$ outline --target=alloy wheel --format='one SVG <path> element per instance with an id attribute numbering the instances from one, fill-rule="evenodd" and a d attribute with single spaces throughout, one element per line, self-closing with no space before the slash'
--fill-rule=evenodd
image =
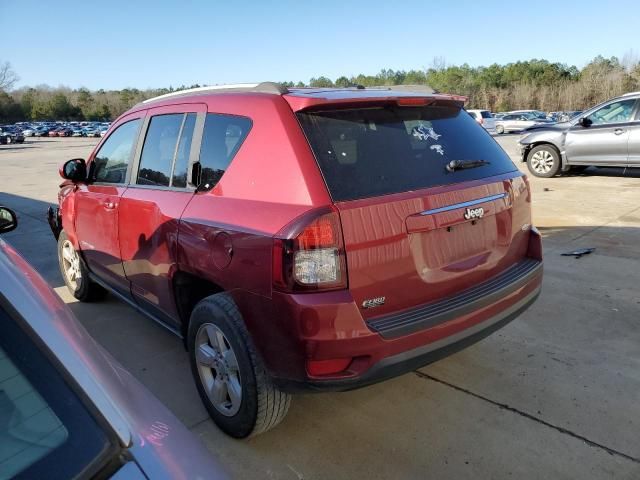
<path id="1" fill-rule="evenodd" d="M 206 323 L 201 325 L 197 332 L 195 346 L 196 350 L 195 354 L 200 380 L 209 399 L 215 408 L 225 416 L 233 416 L 239 411 L 242 400 L 242 393 L 241 378 L 237 359 L 229 341 L 218 327 L 210 323 Z"/>
<path id="2" fill-rule="evenodd" d="M 62 258 L 63 268 L 68 284 L 75 290 L 77 290 L 82 277 L 80 265 L 80 259 L 78 254 L 69 240 L 66 240 L 62 246 Z"/>
<path id="3" fill-rule="evenodd" d="M 553 155 L 549 152 L 545 150 L 539 150 L 532 155 L 531 160 L 531 166 L 535 172 L 542 174 L 546 174 L 550 172 L 552 168 L 554 163 L 554 159 Z"/>

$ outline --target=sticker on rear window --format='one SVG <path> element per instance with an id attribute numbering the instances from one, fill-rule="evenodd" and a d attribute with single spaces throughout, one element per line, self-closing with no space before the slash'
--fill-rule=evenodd
<path id="1" fill-rule="evenodd" d="M 430 138 L 436 142 L 442 135 L 436 133 L 434 129 L 421 124 L 417 126 L 412 129 L 412 135 L 420 140 L 425 141 Z"/>
<path id="2" fill-rule="evenodd" d="M 430 149 L 436 151 L 438 154 L 443 155 L 444 155 L 444 150 L 442 146 L 438 144 L 437 144 L 430 146 Z"/>

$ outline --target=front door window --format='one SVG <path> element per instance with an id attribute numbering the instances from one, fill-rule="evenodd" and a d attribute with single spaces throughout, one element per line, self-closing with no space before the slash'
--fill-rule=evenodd
<path id="1" fill-rule="evenodd" d="M 635 103 L 634 98 L 629 100 L 622 100 L 607 105 L 599 109 L 587 117 L 592 123 L 592 125 L 599 125 L 630 122 L 632 118 L 632 114 Z"/>

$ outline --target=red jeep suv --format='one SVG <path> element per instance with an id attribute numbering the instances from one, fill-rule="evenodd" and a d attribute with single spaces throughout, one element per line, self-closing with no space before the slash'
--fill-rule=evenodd
<path id="1" fill-rule="evenodd" d="M 540 291 L 542 276 L 541 236 L 531 224 L 529 182 L 495 141 L 463 109 L 464 97 L 436 94 L 424 88 L 287 89 L 271 82 L 252 85 L 197 88 L 144 101 L 118 118 L 87 160 L 73 159 L 61 166 L 62 183 L 58 209 L 49 211 L 49 221 L 58 240 L 60 270 L 69 289 L 79 301 L 97 299 L 107 290 L 185 339 L 200 397 L 217 425 L 230 435 L 242 438 L 277 426 L 288 410 L 291 392 L 349 390 L 409 372 L 474 343 L 514 319 L 534 302 Z"/>

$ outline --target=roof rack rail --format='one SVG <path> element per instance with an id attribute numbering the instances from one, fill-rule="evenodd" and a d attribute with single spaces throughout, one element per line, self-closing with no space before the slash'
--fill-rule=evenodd
<path id="1" fill-rule="evenodd" d="M 637 92 L 629 92 L 621 95 L 621 97 L 632 96 L 632 95 L 636 95 L 640 94 L 640 91 L 635 91 Z"/>
<path id="2" fill-rule="evenodd" d="M 174 97 L 188 96 L 195 94 L 220 93 L 246 92 L 267 93 L 281 95 L 285 94 L 289 92 L 288 88 L 274 82 L 262 82 L 260 83 L 238 84 L 218 85 L 192 88 L 169 93 L 148 99 L 141 102 L 143 104 Z"/>

